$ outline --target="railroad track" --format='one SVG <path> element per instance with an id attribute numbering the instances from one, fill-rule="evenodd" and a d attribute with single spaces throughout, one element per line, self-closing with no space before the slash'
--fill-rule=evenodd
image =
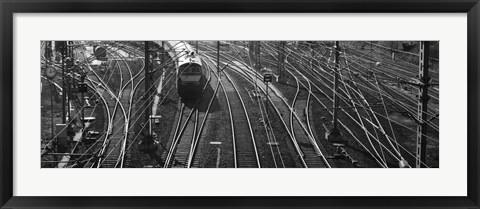
<path id="1" fill-rule="evenodd" d="M 133 129 L 139 121 L 143 121 L 143 117 L 139 117 L 143 112 L 147 101 L 143 100 L 133 101 L 134 98 L 142 98 L 146 95 L 137 96 L 137 90 L 139 86 L 141 86 L 145 79 L 145 76 L 140 76 L 144 67 L 145 67 L 145 63 L 142 61 L 142 69 L 138 73 L 134 75 L 134 79 L 132 85 L 134 84 L 133 91 L 130 92 L 130 105 L 129 110 L 128 117 L 130 121 L 129 133 L 134 131 Z M 162 90 L 163 94 L 163 98 L 158 98 L 157 102 L 151 101 L 152 109 L 152 114 L 156 114 L 156 105 L 161 105 L 170 93 L 175 89 L 174 80 L 174 74 L 171 70 L 171 72 L 165 75 L 158 78 L 152 84 L 146 92 L 150 92 L 157 87 L 153 84 L 163 84 L 163 86 L 170 86 L 167 90 Z M 143 138 L 141 135 L 148 126 L 148 122 L 140 126 L 140 130 L 138 130 L 136 135 L 132 135 L 129 140 L 129 144 L 123 153 L 130 153 L 128 152 L 132 147 L 136 141 Z M 131 49 L 128 47 L 123 47 L 119 50 L 127 50 L 129 54 L 138 55 L 143 56 L 143 52 L 135 51 L 137 49 Z M 151 71 L 154 72 L 163 67 L 170 64 L 174 60 L 170 60 L 155 68 Z M 160 82 L 161 78 L 166 82 Z M 136 110 L 132 111 L 135 106 Z M 160 159 L 156 159 L 158 164 L 159 160 Z M 140 60 L 143 60 L 141 57 Z M 154 96 L 158 97 L 158 95 Z"/>
<path id="2" fill-rule="evenodd" d="M 252 93 L 256 96 L 254 96 L 256 103 L 259 108 L 261 116 L 261 122 L 266 134 L 265 137 L 267 140 L 268 149 L 273 161 L 273 165 L 268 165 L 266 166 L 278 168 L 294 167 L 294 160 L 290 158 L 289 153 L 296 153 L 293 149 L 291 144 L 287 142 L 287 147 L 290 149 L 284 149 L 286 148 L 283 144 L 283 140 L 279 140 L 277 136 L 278 135 L 277 130 L 274 130 L 274 126 L 272 126 L 272 121 L 277 120 L 277 116 L 281 120 L 287 130 L 286 124 L 281 116 L 285 114 L 280 113 L 277 107 L 272 103 L 273 107 L 278 115 L 272 114 L 274 115 L 269 114 L 271 108 L 270 105 L 271 101 L 267 101 L 265 97 L 261 98 L 259 95 L 266 92 L 261 90 L 260 93 L 256 84 Z M 226 59 L 233 59 L 237 60 L 234 62 L 232 67 L 228 68 L 231 71 L 235 72 L 235 68 L 238 71 L 247 71 L 254 72 L 244 64 L 248 61 L 245 61 L 240 55 L 239 57 L 223 56 L 228 58 Z M 233 49 L 237 55 L 239 55 L 246 52 L 245 48 L 238 50 L 234 47 L 231 49 Z M 298 145 L 294 134 L 292 135 L 288 133 L 294 142 L 296 147 L 301 151 Z M 257 82 L 258 78 L 254 76 L 255 78 L 255 83 Z M 296 167 L 301 167 L 301 165 L 297 163 Z M 250 59 L 248 63 L 252 63 Z M 303 159 L 301 163 L 304 163 Z M 303 152 L 301 155 L 304 156 Z"/>
<path id="3" fill-rule="evenodd" d="M 220 79 L 220 84 L 223 90 L 226 100 L 229 113 L 234 153 L 234 168 L 260 168 L 261 166 L 259 159 L 255 138 L 247 111 L 243 100 L 239 92 L 237 87 L 227 73 L 224 71 L 219 73 L 224 75 L 225 79 Z M 205 61 L 210 68 L 214 68 L 216 67 L 210 57 L 207 55 Z M 218 79 L 221 76 L 212 71 Z"/>
<path id="4" fill-rule="evenodd" d="M 182 152 L 187 153 L 188 152 L 182 150 L 188 149 L 184 145 L 188 144 L 187 140 L 183 139 L 178 139 L 179 135 L 176 132 L 172 137 L 173 139 L 167 141 L 167 144 L 163 146 L 166 147 L 168 152 L 164 152 L 161 159 L 166 159 L 164 164 L 161 166 L 169 167 L 174 166 L 179 167 L 192 161 L 187 160 L 187 162 L 183 161 L 181 166 L 179 162 L 183 160 L 178 160 L 175 158 L 185 158 L 185 155 L 182 156 Z M 167 93 L 162 93 L 162 99 L 157 95 L 152 107 L 152 113 L 156 115 L 157 109 L 157 105 L 161 105 L 167 97 L 175 88 L 175 75 L 174 71 L 170 71 L 170 73 L 165 74 L 159 77 L 154 83 L 158 83 L 164 87 L 167 87 L 167 89 L 161 91 Z M 196 116 L 200 115 L 201 118 L 203 113 L 197 113 L 197 107 L 193 108 L 192 106 L 184 107 L 183 108 L 179 102 L 179 118 L 183 115 L 188 113 L 189 110 L 194 115 L 190 117 L 190 120 Z M 164 67 L 170 66 L 170 64 L 174 62 L 172 58 L 170 58 L 164 63 L 159 63 L 159 66 L 155 67 L 152 72 L 154 72 Z M 143 56 L 143 52 L 137 52 L 131 51 L 131 47 L 126 46 L 122 46 L 122 50 L 129 50 L 129 53 L 138 56 Z M 176 123 L 179 125 L 176 128 L 177 132 L 182 130 L 180 123 Z M 139 138 L 138 135 L 134 137 L 132 144 Z M 183 122 L 187 119 L 183 118 L 184 119 L 177 119 L 178 122 Z M 185 129 L 190 129 L 186 131 L 188 133 L 191 128 L 186 125 Z M 139 82 L 143 82 L 146 77 L 142 77 Z M 191 145 L 194 142 L 193 139 L 189 141 Z M 140 132 L 144 130 L 145 126 L 140 130 Z M 190 138 L 185 136 L 181 136 L 184 138 Z M 174 141 L 178 142 L 179 144 L 174 143 Z M 155 88 L 153 84 L 151 88 Z M 191 158 L 188 155 L 186 158 Z M 158 79 L 164 79 L 161 81 Z M 157 88 L 157 94 L 159 93 Z M 179 149 L 177 154 L 177 148 Z M 165 162 L 171 162 L 168 164 Z M 126 149 L 128 150 L 131 146 Z M 134 123 L 140 118 L 137 119 Z M 145 103 L 141 105 L 143 106 Z"/>
<path id="5" fill-rule="evenodd" d="M 288 121 L 289 121 L 290 129 L 299 145 L 305 156 L 305 161 L 308 167 L 332 167 L 326 158 L 325 151 L 326 150 L 322 150 L 318 144 L 309 122 L 306 122 L 309 113 L 307 112 L 309 104 L 309 99 L 312 93 L 311 88 L 306 89 L 310 84 L 309 80 L 300 76 L 296 75 L 296 69 L 291 71 L 286 71 L 295 79 L 296 87 L 296 92 L 293 98 L 290 98 L 291 102 L 289 105 L 286 100 L 284 102 L 289 106 L 290 110 Z M 270 64 L 275 64 L 277 60 L 275 60 Z M 299 95 L 303 96 L 299 99 Z M 267 60 L 263 60 L 267 62 Z"/>
<path id="6" fill-rule="evenodd" d="M 399 160 L 399 157 L 397 157 L 395 151 L 392 151 L 388 150 L 388 147 L 380 143 L 379 146 L 387 151 L 395 160 Z M 350 119 L 356 123 L 361 127 L 365 125 L 361 124 L 350 115 L 343 110 L 342 110 Z M 369 136 L 373 138 L 378 142 L 379 139 L 371 133 L 369 131 L 365 131 Z M 357 136 L 356 138 L 350 130 L 347 130 L 352 136 L 354 138 L 358 141 Z M 374 119 L 369 120 L 365 118 L 361 118 L 371 123 L 373 123 L 374 122 L 370 121 Z M 410 151 L 409 153 L 404 147 L 400 146 L 404 151 L 406 151 L 411 155 L 412 155 Z M 326 79 L 318 83 L 325 83 L 326 80 L 328 81 L 328 79 Z M 297 69 L 300 71 L 305 72 L 307 71 L 305 70 Z M 317 99 L 319 98 L 314 98 L 317 100 L 321 103 L 322 102 Z M 380 163 L 380 162 L 378 163 L 382 165 L 385 163 Z M 365 146 L 364 148 L 368 151 L 368 150 Z M 315 87 L 320 90 L 316 85 Z M 325 106 L 325 108 L 327 107 L 323 104 L 321 105 Z M 386 135 L 384 131 L 382 133 Z M 347 93 L 344 92 L 346 96 Z M 375 157 L 373 154 L 371 155 L 374 157 Z"/>
<path id="7" fill-rule="evenodd" d="M 106 135 L 104 135 L 99 137 L 99 139 L 92 144 L 87 148 L 86 149 L 82 155 L 78 156 L 77 156 L 75 160 L 70 159 L 69 158 L 67 162 L 63 163 L 62 162 L 62 167 L 68 167 L 77 166 L 77 162 L 85 160 L 83 158 L 88 152 L 92 153 L 96 152 L 98 148 L 97 144 L 102 140 L 102 137 L 106 137 Z M 110 115 L 110 112 L 107 106 L 107 103 L 103 95 L 98 93 L 97 88 L 98 85 L 95 85 L 91 83 L 87 83 L 87 87 L 91 89 L 94 94 L 97 94 L 98 98 L 102 101 L 100 102 L 105 105 L 105 109 L 106 115 Z M 71 117 L 73 118 L 77 118 L 84 107 L 78 106 L 78 110 L 74 112 L 76 112 L 77 113 Z M 98 105 L 98 103 L 97 102 L 93 108 L 94 109 L 89 109 L 89 114 L 87 111 L 87 114 L 93 115 Z M 57 71 L 61 71 L 61 65 L 60 65 L 53 63 L 52 65 Z M 69 76 L 73 79 L 74 79 L 78 80 L 80 76 L 74 76 L 73 74 Z M 54 85 L 61 90 L 59 91 L 63 91 L 59 84 Z M 76 152 L 77 145 L 71 152 L 72 153 Z M 110 126 L 109 121 L 107 121 L 106 127 Z M 81 56 L 79 56 L 77 49 L 76 51 L 77 55 L 81 60 Z M 89 161 L 93 159 L 94 158 L 90 158 Z M 85 56 L 84 59 L 88 59 Z M 85 98 L 81 98 L 79 99 L 83 99 Z"/>
<path id="8" fill-rule="evenodd" d="M 330 167 L 329 163 L 325 157 L 324 150 L 323 151 L 319 148 L 317 144 L 318 140 L 315 140 L 315 136 L 310 124 L 309 113 L 309 107 L 311 96 L 313 95 L 311 86 L 309 80 L 303 77 L 293 75 L 295 73 L 295 69 L 290 72 L 291 73 L 294 78 L 297 85 L 297 89 L 295 94 L 292 99 L 290 97 L 291 104 L 287 104 L 291 110 L 290 113 L 290 117 L 288 118 L 284 116 L 284 120 L 288 120 L 290 123 L 290 129 L 293 134 L 294 132 L 294 139 L 298 142 L 301 149 L 307 157 L 305 159 L 316 159 L 312 156 L 320 157 L 321 160 L 314 160 L 311 162 L 306 162 L 312 167 Z M 302 99 L 298 100 L 299 93 L 302 95 Z M 305 135 L 299 135 L 303 131 Z M 300 91 L 301 86 L 304 90 Z M 302 123 L 306 120 L 306 124 Z M 284 103 L 288 103 L 285 100 Z M 309 158 L 308 155 L 312 157 Z"/>
<path id="9" fill-rule="evenodd" d="M 299 161 L 301 166 L 305 167 L 309 167 L 306 163 L 304 159 L 306 156 L 300 148 L 295 138 L 295 134 L 296 133 L 292 134 L 291 129 L 287 128 L 285 121 L 289 121 L 288 116 L 285 117 L 286 114 L 282 114 L 280 110 L 277 107 L 277 105 L 283 104 L 288 106 L 288 104 L 277 97 L 272 97 L 277 100 L 273 102 L 271 96 L 269 102 L 275 110 L 275 111 L 280 118 L 292 141 L 295 150 L 299 156 L 302 156 Z M 257 86 L 264 95 L 265 93 L 265 86 L 259 85 L 255 85 L 256 80 L 261 80 L 262 78 L 260 74 L 255 74 L 252 69 L 251 69 L 245 65 L 239 65 L 238 62 L 242 62 L 241 60 L 237 60 L 237 62 L 233 62 L 232 67 L 236 69 L 231 71 L 238 73 L 243 77 L 247 79 L 253 86 Z M 282 158 L 282 154 L 277 147 L 274 148 L 270 147 L 272 156 L 275 160 L 275 167 L 284 167 L 284 163 Z M 268 133 L 267 137 L 270 144 L 276 144 L 275 139 L 275 135 L 272 131 L 271 132 L 272 128 L 267 122 L 265 128 Z M 259 99 L 258 103 L 262 111 L 262 116 L 264 121 L 268 122 L 269 120 L 265 113 L 266 109 L 263 102 L 262 103 Z M 221 56 L 223 60 L 237 59 L 236 57 L 226 56 Z M 214 51 L 210 46 L 210 51 Z M 315 158 L 312 155 L 310 158 L 311 159 Z M 273 94 L 272 92 L 268 94 Z"/>
<path id="10" fill-rule="evenodd" d="M 140 83 L 139 80 L 141 80 L 141 75 L 140 77 L 142 71 L 145 66 L 143 65 L 141 71 L 140 69 L 137 73 L 133 73 L 132 70 L 126 60 L 117 53 L 117 56 L 121 58 L 121 62 L 118 64 L 124 66 L 123 68 L 128 70 L 126 71 L 122 71 L 123 77 L 128 77 L 128 80 L 123 86 L 120 90 L 121 97 L 121 104 L 128 109 L 127 111 L 124 128 L 124 138 L 121 144 L 121 149 L 120 153 L 119 162 L 116 166 L 121 168 L 124 167 L 125 161 L 127 142 L 129 138 L 129 130 L 131 129 L 130 124 L 132 113 L 132 107 L 134 104 L 133 98 L 136 90 Z"/>
<path id="11" fill-rule="evenodd" d="M 315 95 L 315 99 L 320 102 L 322 102 L 316 97 Z M 310 86 L 310 88 L 311 88 L 311 87 Z"/>
<path id="12" fill-rule="evenodd" d="M 220 54 L 222 64 L 227 67 L 218 75 L 211 76 L 205 86 L 216 83 L 216 88 L 210 92 L 213 96 L 193 102 L 180 103 L 176 130 L 168 145 L 169 149 L 165 156 L 165 167 L 198 167 L 197 150 L 201 149 L 202 132 L 206 123 L 211 105 L 220 90 L 223 94 L 220 101 L 228 115 L 231 137 L 227 134 L 233 145 L 233 167 L 270 167 L 263 165 L 256 145 L 260 140 L 256 139 L 245 103 L 235 81 L 230 78 L 233 73 L 236 80 L 241 77 L 255 87 L 255 97 L 250 97 L 260 112 L 266 139 L 272 145 L 277 144 L 276 134 L 273 130 L 270 117 L 274 116 L 279 118 L 274 126 L 283 126 L 289 137 L 288 143 L 293 153 L 298 155 L 297 165 L 308 168 L 317 167 L 331 167 L 326 155 L 332 149 L 326 149 L 323 141 L 316 134 L 328 131 L 326 120 L 333 115 L 333 77 L 338 73 L 340 78 L 337 94 L 341 105 L 350 108 L 339 108 L 340 115 L 338 123 L 342 133 L 355 143 L 358 152 L 366 152 L 379 167 L 392 167 L 393 162 L 402 160 L 405 155 L 409 155 L 410 160 L 415 158 L 414 152 L 410 151 L 403 142 L 396 141 L 392 124 L 399 126 L 401 131 L 405 130 L 415 132 L 412 127 L 390 120 L 387 106 L 394 111 L 405 113 L 411 117 L 416 115 L 416 99 L 395 85 L 395 78 L 414 77 L 417 73 L 414 65 L 401 62 L 382 61 L 381 55 L 368 56 L 355 49 L 351 49 L 341 52 L 340 73 L 335 71 L 336 67 L 332 65 L 332 47 L 324 46 L 317 54 L 313 49 L 311 55 L 301 47 L 287 47 L 285 70 L 292 82 L 289 88 L 295 93 L 287 93 L 285 98 L 281 92 L 275 89 L 267 94 L 265 85 L 256 83 L 262 79 L 262 75 L 249 67 L 244 59 L 224 53 Z M 92 167 L 124 167 L 130 142 L 129 131 L 138 119 L 132 122 L 132 115 L 141 110 L 134 111 L 134 98 L 136 89 L 144 79 L 139 73 L 134 74 L 124 59 L 119 58 L 115 65 L 120 82 L 112 82 L 108 76 L 101 78 L 89 66 L 87 81 L 88 87 L 95 90 L 104 103 L 108 114 L 107 132 L 104 136 L 100 160 Z M 263 42 L 261 46 L 267 50 L 262 52 L 262 63 L 277 65 L 276 55 L 280 52 L 269 42 Z M 280 150 L 274 146 L 270 146 L 270 154 L 276 167 L 286 167 Z M 204 54 L 206 58 L 213 59 L 216 48 L 206 44 Z M 320 108 L 322 119 L 320 124 L 314 124 L 311 115 L 312 108 L 318 113 Z M 135 56 L 143 55 L 131 47 L 126 46 L 120 49 L 114 47 L 109 49 L 122 50 Z M 430 93 L 434 103 L 438 103 L 438 88 L 434 88 Z M 374 63 L 379 60 L 383 62 L 378 68 L 369 68 L 365 63 Z M 429 106 L 429 115 L 433 117 L 439 106 Z M 206 65 L 209 70 L 218 68 L 210 59 Z M 433 122 L 428 124 L 432 129 L 438 133 L 438 123 Z M 426 138 L 438 143 L 438 136 L 428 134 Z M 238 46 L 229 47 L 234 50 L 238 50 Z M 169 91 L 175 88 L 173 84 Z M 45 50 L 42 44 L 41 51 Z M 43 57 L 44 62 L 48 61 Z"/>
<path id="13" fill-rule="evenodd" d="M 253 70 L 249 69 L 247 66 L 239 65 L 235 62 L 233 62 L 232 67 L 236 70 L 231 71 L 235 73 L 246 79 L 253 87 L 257 86 L 260 92 L 266 93 L 266 88 L 260 84 L 255 85 L 256 80 L 263 79 L 258 73 L 254 73 Z M 300 158 L 298 158 L 300 165 L 304 167 L 308 167 L 304 159 L 304 155 L 291 132 L 291 130 L 287 128 L 283 115 L 277 106 L 279 101 L 277 103 L 273 102 L 271 96 L 269 99 L 269 103 L 272 104 L 271 108 L 275 109 L 275 113 L 279 116 L 283 125 L 291 139 L 293 144 L 293 148 Z M 282 154 L 275 148 L 272 152 L 272 157 L 276 158 L 277 156 Z M 229 59 L 235 59 L 237 58 L 231 57 L 223 57 Z M 283 159 L 278 159 L 279 164 Z M 276 167 L 280 167 L 277 164 Z M 262 103 L 264 102 L 259 102 Z"/>
<path id="14" fill-rule="evenodd" d="M 121 146 L 118 146 L 122 141 L 126 139 L 126 130 L 125 126 L 127 117 L 127 114 L 121 100 L 121 89 L 123 82 L 123 75 L 121 77 L 120 87 L 116 93 L 111 89 L 107 83 L 109 83 L 109 79 L 105 81 L 92 69 L 90 65 L 87 64 L 88 71 L 86 80 L 90 82 L 93 86 L 97 86 L 99 88 L 95 88 L 99 94 L 101 94 L 103 98 L 107 98 L 106 101 L 110 113 L 109 118 L 109 125 L 107 129 L 100 154 L 101 157 L 99 158 L 97 163 L 91 165 L 91 167 L 117 167 L 122 164 L 120 157 L 122 150 Z M 117 66 L 121 74 L 120 66 Z"/>
<path id="15" fill-rule="evenodd" d="M 409 79 L 414 78 L 418 75 L 418 66 L 413 66 L 410 64 L 409 66 L 399 65 L 402 62 L 393 62 L 388 59 L 382 60 L 377 59 L 370 56 L 366 56 L 355 50 L 349 50 L 343 54 L 347 63 L 341 65 L 342 68 L 351 68 L 360 73 L 363 82 L 366 88 L 364 89 L 376 89 L 375 84 L 374 86 L 375 80 L 366 72 L 369 71 L 374 72 L 382 77 L 377 76 L 379 80 L 390 83 L 394 85 L 399 85 L 399 81 L 398 78 L 402 79 L 406 81 L 415 82 L 415 79 Z M 402 98 L 405 100 L 410 102 L 408 110 L 414 115 L 416 114 L 417 99 L 410 93 L 410 95 L 406 94 L 403 89 L 395 88 L 391 85 L 382 85 L 382 87 L 389 89 L 390 92 Z M 437 87 L 433 86 L 429 92 L 431 100 L 429 108 L 429 112 L 438 112 L 438 100 L 439 92 Z M 433 73 L 433 77 L 432 83 L 438 83 L 438 74 Z M 380 66 L 371 67 L 367 65 L 381 61 L 382 61 Z M 324 59 L 327 63 L 331 62 L 329 57 L 322 55 L 319 59 Z M 328 64 L 324 64 L 324 62 L 319 62 L 319 66 L 326 68 L 331 68 Z M 413 95 L 416 95 L 416 91 Z M 436 130 L 438 130 L 437 126 Z"/>
<path id="16" fill-rule="evenodd" d="M 348 127 L 345 126 L 343 122 L 339 122 L 356 141 L 360 143 L 363 148 L 378 162 L 381 167 L 386 167 L 385 163 L 379 159 L 378 155 L 372 154 L 377 152 L 377 148 L 373 144 L 370 139 L 368 141 L 372 148 L 368 149 L 358 138 L 358 137 L 353 134 Z M 327 108 L 333 104 L 333 98 L 331 98 L 321 89 L 316 85 L 312 84 L 317 90 L 321 92 L 321 95 L 325 96 L 329 99 L 327 101 L 323 100 L 323 101 L 319 99 L 316 95 L 312 95 L 318 103 L 323 106 L 325 110 L 331 115 L 333 113 Z M 292 70 L 287 71 L 294 79 L 303 78 L 310 81 L 309 79 L 304 76 L 301 72 L 305 72 L 305 69 L 295 67 L 288 61 L 286 67 Z M 355 118 L 348 113 L 344 109 L 340 109 L 348 115 L 350 119 L 356 122 L 360 127 L 364 127 L 364 124 L 355 120 Z M 364 129 L 367 134 L 370 134 L 372 138 L 376 138 L 370 132 Z M 290 53 L 289 55 L 291 58 L 295 58 L 295 54 Z M 343 98 L 343 103 L 348 104 L 347 100 Z M 306 84 L 301 84 L 304 88 L 308 88 Z M 330 86 L 325 86 L 331 91 L 333 91 Z M 319 83 L 324 83 L 325 81 L 323 80 Z M 325 125 L 322 125 L 325 127 L 325 131 L 327 131 Z M 368 150 L 373 150 L 373 153 Z M 301 61 L 297 62 L 301 64 Z M 348 94 L 344 91 L 343 93 Z M 297 58 L 300 60 L 302 58 Z M 376 139 L 377 141 L 380 139 Z M 328 104 L 325 103 L 328 102 Z"/>
<path id="17" fill-rule="evenodd" d="M 211 80 L 209 77 L 204 86 L 202 92 L 202 96 L 194 101 L 187 101 L 184 103 L 180 102 L 181 106 L 175 131 L 174 138 L 168 146 L 169 150 L 163 158 L 165 161 L 164 168 L 173 167 L 191 167 L 195 165 L 194 159 L 200 137 L 211 106 L 219 87 L 218 82 L 214 92 L 210 92 L 211 95 L 205 95 L 208 86 L 210 85 Z M 208 100 L 203 99 L 204 96 L 211 99 Z M 205 111 L 200 111 L 199 109 L 203 110 Z"/>
<path id="18" fill-rule="evenodd" d="M 382 92 L 383 97 L 388 101 L 393 103 L 400 108 L 404 108 L 406 110 L 404 111 L 409 111 L 413 113 L 414 115 L 416 111 L 416 107 L 412 106 L 410 107 L 409 108 L 407 104 L 400 102 L 402 101 L 397 101 L 398 98 L 403 98 L 405 99 L 401 92 L 400 92 L 393 90 L 389 92 L 385 92 L 378 87 L 373 84 L 368 84 L 368 82 L 365 82 L 365 79 L 362 79 L 363 83 L 370 86 L 366 88 L 362 88 L 362 91 L 368 93 L 368 91 L 373 91 L 370 89 L 374 89 L 378 91 L 376 92 Z M 395 142 L 399 147 L 398 149 L 407 154 L 407 156 L 414 160 L 416 156 L 412 153 L 415 151 L 411 151 L 407 149 L 402 145 Z M 402 129 L 411 131 L 416 134 L 416 129 L 407 127 L 406 126 L 395 121 L 390 121 L 393 123 L 402 127 Z M 429 139 L 435 143 L 439 143 L 437 142 L 439 141 L 427 135 L 427 139 Z M 438 132 L 438 127 L 433 124 L 429 124 L 430 128 L 431 127 Z M 389 120 L 388 117 L 379 114 L 376 115 L 382 118 Z M 390 87 L 387 85 L 386 85 L 381 86 L 388 89 Z M 412 101 L 412 105 L 416 105 L 415 101 Z M 424 163 L 426 162 L 422 162 L 427 168 L 428 166 Z M 377 84 L 378 85 L 379 81 Z"/>

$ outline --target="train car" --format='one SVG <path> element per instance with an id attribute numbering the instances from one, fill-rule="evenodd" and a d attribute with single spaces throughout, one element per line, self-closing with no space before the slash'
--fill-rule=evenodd
<path id="1" fill-rule="evenodd" d="M 196 98 L 200 96 L 202 92 L 205 81 L 205 70 L 202 64 L 201 58 L 196 54 L 194 49 L 188 44 L 184 42 L 169 42 L 171 49 L 175 52 L 175 56 L 177 59 L 177 73 L 178 77 L 177 84 L 177 93 L 183 98 Z"/>
<path id="2" fill-rule="evenodd" d="M 95 46 L 94 49 L 94 53 L 96 57 L 97 60 L 106 61 L 107 59 L 107 49 L 106 51 L 105 47 L 101 46 Z"/>

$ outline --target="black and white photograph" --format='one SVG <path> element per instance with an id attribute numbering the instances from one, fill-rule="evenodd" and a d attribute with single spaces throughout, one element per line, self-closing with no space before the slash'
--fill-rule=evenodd
<path id="1" fill-rule="evenodd" d="M 40 45 L 41 115 L 40 151 L 42 168 L 357 168 L 440 168 L 439 109 L 439 40 L 432 40 L 236 40 L 43 40 Z"/>

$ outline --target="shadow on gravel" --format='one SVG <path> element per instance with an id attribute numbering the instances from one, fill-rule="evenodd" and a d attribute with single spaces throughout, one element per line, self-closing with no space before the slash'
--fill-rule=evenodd
<path id="1" fill-rule="evenodd" d="M 208 107 L 208 105 L 214 93 L 214 90 L 211 85 L 207 85 L 205 91 L 201 97 L 202 98 L 182 98 L 182 102 L 184 103 L 187 108 L 193 108 L 197 102 L 199 102 L 198 107 L 199 111 L 202 112 L 206 112 Z M 219 98 L 215 97 L 212 103 L 212 105 L 209 112 L 212 113 L 219 111 L 221 108 L 219 104 L 218 99 Z M 217 96 L 218 96 L 220 92 L 217 92 Z"/>

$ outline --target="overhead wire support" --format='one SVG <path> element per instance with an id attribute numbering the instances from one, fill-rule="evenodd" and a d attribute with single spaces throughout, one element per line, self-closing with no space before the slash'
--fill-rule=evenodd
<path id="1" fill-rule="evenodd" d="M 162 73 L 166 72 L 165 71 L 165 52 L 166 54 L 165 45 L 165 41 L 162 41 L 162 52 L 161 57 Z M 197 43 L 196 54 L 198 54 L 198 40 Z"/>
<path id="2" fill-rule="evenodd" d="M 146 107 L 145 108 L 145 122 L 147 122 L 148 123 L 150 119 L 150 101 L 149 103 L 150 97 L 150 91 L 149 93 L 150 85 L 150 59 L 149 46 L 149 42 L 147 41 L 144 42 L 145 48 L 145 67 L 144 71 L 145 75 L 145 98 L 146 102 L 145 103 Z"/>
<path id="3" fill-rule="evenodd" d="M 278 67 L 279 75 L 280 77 L 284 77 L 285 61 L 285 41 L 280 41 L 279 44 L 278 61 Z"/>
<path id="4" fill-rule="evenodd" d="M 65 79 L 66 75 L 65 70 L 65 62 L 66 50 L 63 42 L 59 42 L 57 41 L 55 44 L 57 45 L 57 42 L 58 42 L 59 47 L 56 49 L 60 49 L 61 54 L 62 70 L 62 123 L 65 124 L 66 124 L 66 114 L 65 110 L 66 102 L 65 104 L 66 98 L 66 83 Z"/>
<path id="5" fill-rule="evenodd" d="M 155 83 L 154 80 L 151 84 L 152 78 L 152 69 L 150 55 L 150 50 L 149 41 L 144 41 L 144 47 L 145 65 L 144 69 L 145 77 L 144 81 L 145 83 L 144 101 L 145 107 L 144 111 L 145 118 L 145 122 L 140 132 L 146 133 L 138 146 L 139 150 L 149 155 L 153 159 L 157 161 L 160 165 L 162 163 L 160 158 L 154 154 L 157 148 L 156 144 L 154 142 L 152 129 L 152 125 L 151 123 L 153 118 L 151 117 L 152 113 L 152 87 Z M 145 131 L 143 131 L 146 126 L 150 127 Z M 124 152 L 128 152 L 128 148 L 124 151 Z M 165 65 L 162 61 L 162 67 Z M 162 60 L 163 62 L 163 53 L 162 55 Z M 163 41 L 162 44 L 163 47 Z"/>
<path id="6" fill-rule="evenodd" d="M 339 79 L 338 77 L 340 72 L 339 71 L 339 49 L 340 51 L 339 45 L 339 41 L 336 41 L 335 44 L 335 61 L 334 59 L 335 64 L 334 83 L 334 90 L 333 88 L 334 94 L 333 103 L 335 110 L 334 108 L 333 115 L 333 123 L 334 129 L 337 129 L 337 110 L 336 110 L 339 105 L 338 90 L 338 85 Z"/>
<path id="7" fill-rule="evenodd" d="M 418 107 L 418 111 L 417 116 L 420 123 L 417 127 L 416 157 L 416 168 L 426 167 L 421 162 L 425 162 L 426 156 L 426 149 L 427 121 L 428 121 L 427 114 L 428 109 L 427 107 L 429 98 L 428 93 L 429 81 L 430 79 L 428 74 L 429 64 L 429 41 L 420 41 L 419 72 L 419 77 Z"/>
<path id="8" fill-rule="evenodd" d="M 217 74 L 220 75 L 220 41 L 217 41 Z"/>
<path id="9" fill-rule="evenodd" d="M 255 56 L 256 61 L 257 69 L 258 70 L 262 69 L 261 56 L 261 45 L 260 41 L 256 41 L 255 49 L 255 53 L 256 57 Z"/>
<path id="10" fill-rule="evenodd" d="M 333 70 L 335 71 L 334 73 L 333 102 L 333 119 L 332 123 L 333 125 L 332 129 L 327 132 L 326 135 L 326 139 L 332 143 L 336 143 L 343 144 L 344 142 L 342 138 L 341 134 L 337 127 L 338 123 L 338 109 L 339 105 L 338 88 L 340 69 L 339 58 L 340 50 L 339 41 L 335 41 L 335 47 L 334 45 L 335 55 L 335 61 L 334 59 L 335 66 Z"/>

